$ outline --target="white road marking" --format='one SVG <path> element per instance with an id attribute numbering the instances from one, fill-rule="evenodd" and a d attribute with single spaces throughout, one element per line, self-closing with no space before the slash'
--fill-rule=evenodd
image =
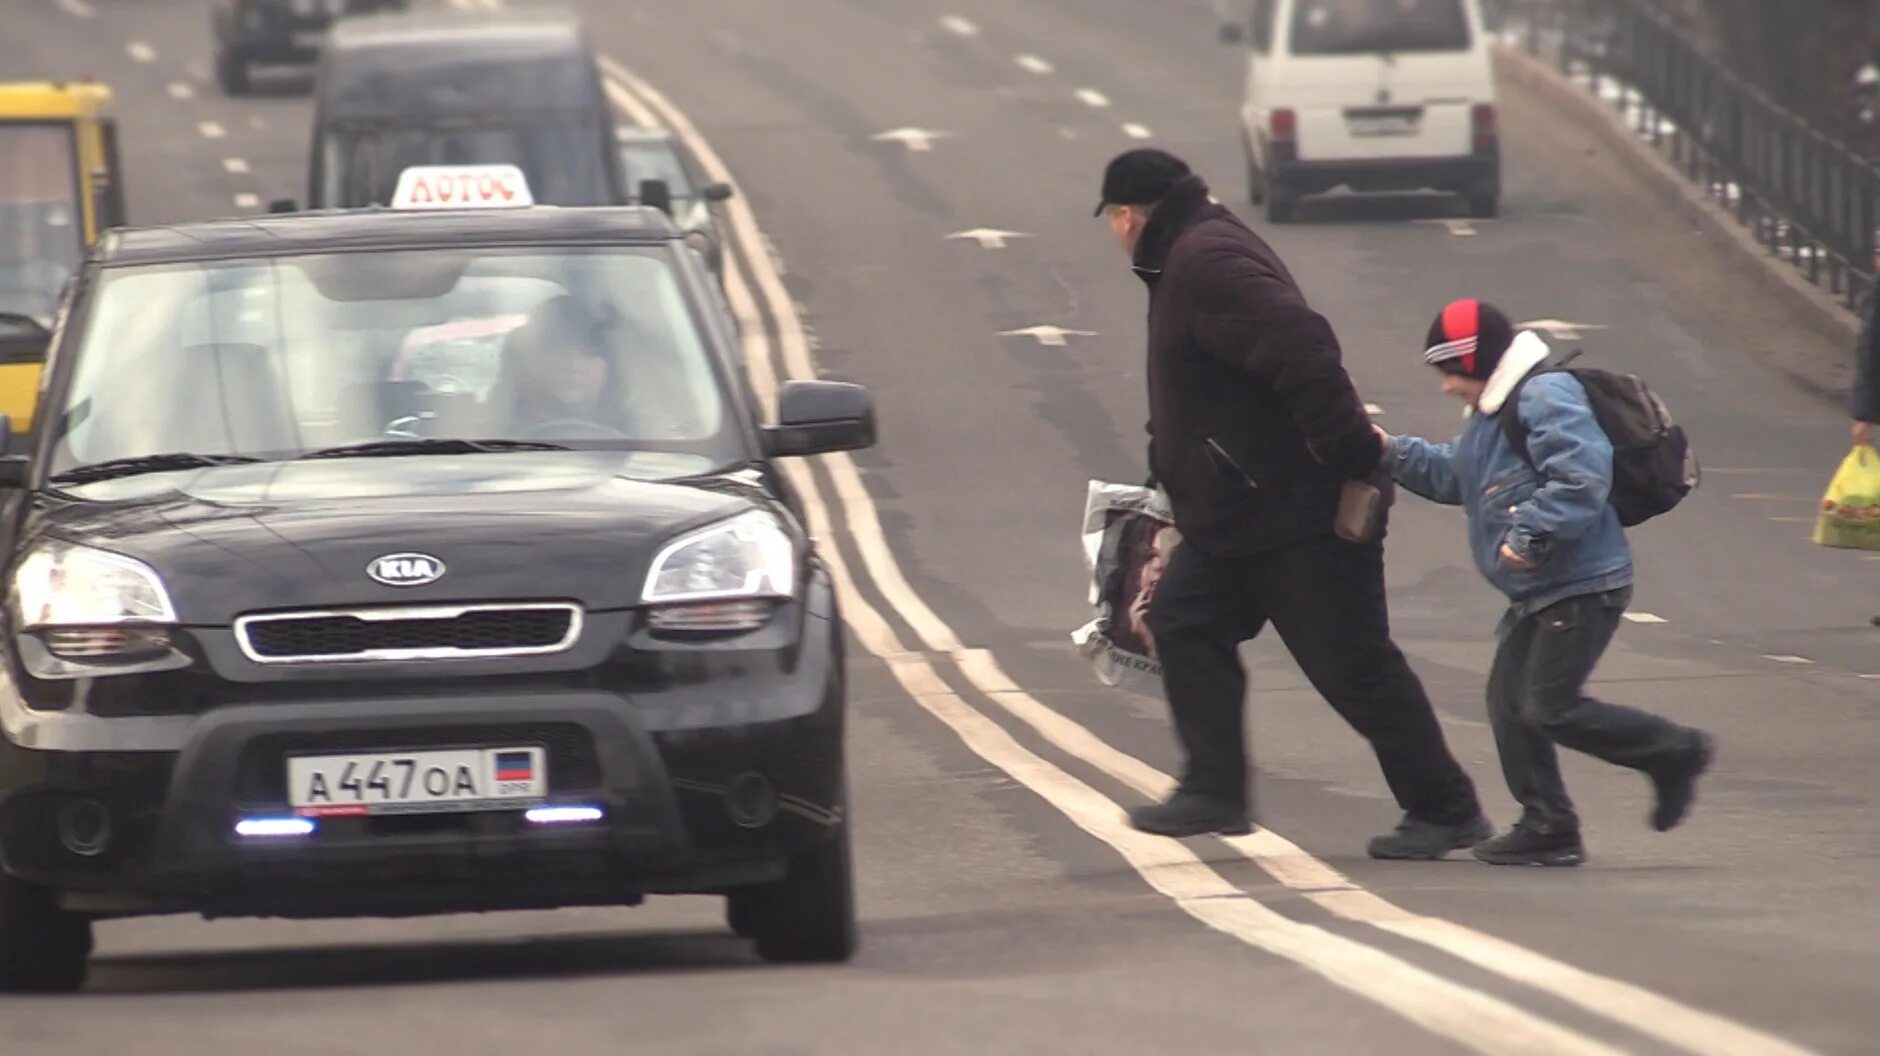
<path id="1" fill-rule="evenodd" d="M 976 240 L 983 248 L 994 249 L 1006 248 L 1007 240 L 1017 238 L 1029 238 L 1034 236 L 1026 233 L 986 228 L 977 228 L 951 234 L 945 237 L 949 240 Z"/>
<path id="2" fill-rule="evenodd" d="M 874 135 L 870 138 L 876 142 L 899 142 L 911 152 L 927 152 L 932 150 L 932 143 L 939 139 L 951 138 L 951 132 L 929 130 L 913 127 L 903 127 Z"/>
<path id="3" fill-rule="evenodd" d="M 1146 140 L 1153 137 L 1152 131 L 1146 126 L 1139 123 L 1126 123 L 1121 126 L 1125 135 L 1133 139 Z"/>
<path id="4" fill-rule="evenodd" d="M 57 6 L 69 14 L 81 18 L 91 18 L 95 16 L 97 10 L 86 0 L 57 0 Z"/>
<path id="5" fill-rule="evenodd" d="M 223 158 L 222 164 L 225 171 L 235 175 L 245 175 L 251 171 L 249 165 L 244 158 L 237 157 Z"/>
<path id="6" fill-rule="evenodd" d="M 198 128 L 200 133 L 204 138 L 213 139 L 221 139 L 226 137 L 226 130 L 220 123 L 212 121 L 199 122 Z"/>
<path id="7" fill-rule="evenodd" d="M 234 203 L 237 208 L 244 209 L 254 209 L 260 207 L 260 200 L 257 194 L 245 192 L 234 195 Z"/>
<path id="8" fill-rule="evenodd" d="M 171 82 L 167 87 L 168 94 L 173 98 L 179 100 L 186 100 L 193 99 L 196 93 L 194 87 L 188 83 L 183 81 Z"/>
<path id="9" fill-rule="evenodd" d="M 1049 347 L 1063 347 L 1067 345 L 1066 338 L 1070 336 L 1093 337 L 1098 335 L 1093 332 L 1067 329 L 1048 324 L 1000 332 L 999 336 L 1011 337 L 1018 336 L 1033 337 L 1039 345 Z"/>
<path id="10" fill-rule="evenodd" d="M 1667 620 L 1654 614 L 1646 612 L 1627 612 L 1622 615 L 1628 621 L 1641 624 L 1666 624 Z"/>
<path id="11" fill-rule="evenodd" d="M 1467 219 L 1453 218 L 1435 218 L 1433 219 L 1419 219 L 1412 222 L 1427 225 L 1440 225 L 1445 227 L 1452 236 L 1459 237 L 1474 237 L 1478 234 L 1473 221 Z"/>
<path id="12" fill-rule="evenodd" d="M 1079 100 L 1088 106 L 1095 108 L 1108 108 L 1111 104 L 1109 98 L 1099 91 L 1089 88 L 1081 88 L 1074 93 Z"/>
<path id="13" fill-rule="evenodd" d="M 1040 57 L 1032 54 L 1020 54 L 1014 59 L 1018 66 L 1030 72 L 1040 75 L 1048 75 L 1054 72 L 1053 64 Z"/>
<path id="14" fill-rule="evenodd" d="M 149 63 L 154 62 L 157 56 L 155 49 L 147 43 L 140 41 L 133 41 L 126 46 L 126 52 L 133 60 L 142 63 Z"/>
<path id="15" fill-rule="evenodd" d="M 966 38 L 978 37 L 980 31 L 979 27 L 973 22 L 963 17 L 955 15 L 947 15 L 940 20 L 940 24 L 948 31 L 958 36 Z"/>
<path id="16" fill-rule="evenodd" d="M 1574 322 L 1550 318 L 1523 322 L 1516 324 L 1518 328 L 1540 330 L 1557 340 L 1566 341 L 1574 341 L 1579 339 L 1588 331 L 1609 329 L 1606 325 Z"/>
<path id="17" fill-rule="evenodd" d="M 1805 657 L 1789 654 L 1764 654 L 1762 658 L 1777 663 L 1800 666 L 1805 665 L 1814 665 L 1814 661 Z"/>
<path id="18" fill-rule="evenodd" d="M 1702 1056 L 1816 1056 L 1807 1050 L 1771 1035 L 1445 920 L 1416 915 L 1370 893 L 1277 834 L 1266 830 L 1226 841 L 1280 882 L 1338 916 L 1393 932 Z M 1477 1051 L 1506 1054 L 1537 1051 L 1536 1018 L 1477 991 L 1462 989 L 1467 1008 L 1420 995 L 1405 1001 L 1400 969 L 1422 972 L 1390 956 L 1361 978 L 1334 976 L 1318 957 L 1327 939 L 1353 957 L 1346 939 L 1275 916 L 1231 886 L 1216 889 L 1207 878 L 1214 875 L 1177 841 L 1155 840 L 1141 848 L 1151 866 L 1136 865 L 1152 885 L 1179 875 L 1202 885 L 1192 894 L 1171 895 L 1183 909 L 1217 929 L 1318 971 L 1335 983 Z M 876 586 L 932 653 L 951 657 L 978 692 L 1059 748 L 1148 795 L 1165 795 L 1174 779 L 1119 751 L 1026 693 L 1008 677 L 989 650 L 968 649 L 907 583 L 851 455 L 838 453 L 819 458 L 833 484 L 833 505 Z M 852 581 L 843 552 L 831 546 L 828 555 L 849 626 L 924 708 L 946 723 L 976 751 L 1128 857 L 1138 835 L 1115 824 L 1116 805 L 1024 748 L 950 690 L 923 653 L 910 653 Z M 731 230 L 777 323 L 779 353 L 788 376 L 816 378 L 803 322 L 766 252 L 747 199 L 730 202 Z M 728 296 L 741 316 L 755 385 L 770 408 L 777 390 L 768 341 L 736 255 L 727 260 Z M 712 180 L 733 180 L 727 168 L 690 121 L 656 90 L 628 74 L 625 79 L 692 148 Z M 812 535 L 827 539 L 834 533 L 820 491 L 803 462 L 786 466 L 807 496 Z M 1567 1034 L 1576 1051 L 1611 1052 L 1597 1041 Z M 1225 907 L 1232 920 L 1208 916 L 1209 906 Z M 1504 1033 L 1511 1022 L 1523 1028 L 1517 1036 Z M 1457 1023 L 1450 1013 L 1466 1012 L 1469 1022 Z M 1483 1004 L 1493 1015 L 1478 1022 Z"/>
<path id="19" fill-rule="evenodd" d="M 1385 414 L 1384 410 L 1381 406 L 1374 403 L 1367 403 L 1363 406 L 1367 414 L 1375 416 Z"/>
<path id="20" fill-rule="evenodd" d="M 611 76 L 604 83 L 606 92 L 614 103 L 626 112 L 632 122 L 642 128 L 660 128 L 657 117 L 635 96 L 620 86 Z"/>
<path id="21" fill-rule="evenodd" d="M 1803 496 L 1788 494 L 1757 492 L 1731 494 L 1731 498 L 1736 500 L 1753 501 L 1779 501 L 1812 503 L 1820 501 L 1818 497 Z"/>

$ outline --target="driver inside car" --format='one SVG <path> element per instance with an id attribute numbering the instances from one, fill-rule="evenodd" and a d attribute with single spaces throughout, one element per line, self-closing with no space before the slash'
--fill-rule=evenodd
<path id="1" fill-rule="evenodd" d="M 573 296 L 563 295 L 548 299 L 531 312 L 529 320 L 510 334 L 504 351 L 503 373 L 492 394 L 492 409 L 499 415 L 507 412 L 509 430 L 519 437 L 576 438 L 598 432 L 616 436 L 625 434 L 618 374 L 605 329 Z"/>

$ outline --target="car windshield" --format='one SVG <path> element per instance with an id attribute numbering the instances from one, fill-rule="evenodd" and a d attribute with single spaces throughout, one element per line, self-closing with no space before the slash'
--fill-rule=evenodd
<path id="1" fill-rule="evenodd" d="M 72 132 L 68 126 L 49 124 L 0 124 L 0 311 L 30 316 L 49 326 L 61 287 L 78 266 L 84 251 L 83 223 L 76 195 L 76 157 Z"/>
<path id="2" fill-rule="evenodd" d="M 676 202 L 690 201 L 696 192 L 682 164 L 670 144 L 656 141 L 629 141 L 622 144 L 622 161 L 629 193 L 637 197 L 641 181 L 656 179 L 667 183 Z"/>
<path id="3" fill-rule="evenodd" d="M 695 475 L 748 460 L 747 447 L 669 258 L 660 250 L 452 250 L 315 255 L 107 269 L 88 296 L 70 380 L 54 421 L 53 475 L 105 462 L 178 454 L 280 460 L 371 443 L 397 454 L 465 450 L 451 440 L 518 440 L 626 452 L 624 474 L 650 479 Z"/>
<path id="4" fill-rule="evenodd" d="M 617 204 L 610 189 L 608 171 L 598 136 L 590 125 L 570 122 L 507 126 L 378 128 L 340 131 L 326 137 L 325 204 L 341 208 L 390 204 L 401 173 L 408 167 L 431 165 L 513 164 L 522 168 L 537 203 L 573 207 Z"/>
<path id="5" fill-rule="evenodd" d="M 1290 34 L 1290 51 L 1296 55 L 1335 55 L 1467 51 L 1472 43 L 1462 0 L 1302 0 L 1295 9 Z"/>

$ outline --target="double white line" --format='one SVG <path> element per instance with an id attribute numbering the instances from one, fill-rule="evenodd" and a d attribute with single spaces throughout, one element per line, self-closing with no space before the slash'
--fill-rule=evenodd
<path id="1" fill-rule="evenodd" d="M 980 696 L 1056 748 L 1147 796 L 1164 795 L 1173 779 L 1103 741 L 1086 728 L 1039 702 L 1009 678 L 988 650 L 968 648 L 909 585 L 885 538 L 877 512 L 851 456 L 842 452 L 817 460 L 826 483 L 805 463 L 787 469 L 804 498 L 815 538 L 846 541 L 872 584 L 919 639 L 915 652 L 860 591 L 841 544 L 822 549 L 841 594 L 845 620 L 864 648 L 884 662 L 914 701 L 954 731 L 966 746 L 1056 807 L 1073 823 L 1112 847 L 1156 890 L 1208 926 L 1308 970 L 1433 1032 L 1485 1056 L 1617 1056 L 1622 1050 L 1366 944 L 1283 916 L 1255 900 L 1176 841 L 1143 835 L 1126 826 L 1118 803 L 1027 747 L 949 686 L 939 667 L 951 664 Z M 1698 1056 L 1814 1056 L 1808 1050 L 1723 1017 L 1698 1010 L 1631 984 L 1589 972 L 1452 922 L 1407 911 L 1359 887 L 1335 869 L 1268 830 L 1225 841 L 1297 895 L 1342 919 L 1384 930 L 1529 987 Z M 773 405 L 779 380 L 816 378 L 809 338 L 743 194 L 729 201 L 731 251 L 725 257 L 726 294 L 741 319 L 752 383 L 767 407 Z M 659 92 L 612 59 L 601 59 L 609 96 L 632 121 L 667 127 L 686 142 L 711 180 L 732 180 L 725 163 L 685 115 Z M 766 328 L 766 315 L 775 322 L 775 341 Z"/>

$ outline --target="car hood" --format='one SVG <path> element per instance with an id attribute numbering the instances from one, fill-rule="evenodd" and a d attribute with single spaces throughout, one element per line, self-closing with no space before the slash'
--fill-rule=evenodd
<path id="1" fill-rule="evenodd" d="M 183 623 L 222 626 L 239 614 L 261 610 L 524 600 L 576 600 L 592 611 L 635 606 L 655 552 L 674 536 L 769 501 L 752 473 L 657 482 L 626 475 L 634 457 L 617 452 L 530 452 L 325 460 L 226 466 L 108 481 L 68 490 L 75 500 L 48 500 L 32 532 L 144 560 L 161 574 Z M 445 574 L 427 585 L 385 586 L 367 574 L 376 559 L 405 552 L 427 555 L 442 563 Z"/>

